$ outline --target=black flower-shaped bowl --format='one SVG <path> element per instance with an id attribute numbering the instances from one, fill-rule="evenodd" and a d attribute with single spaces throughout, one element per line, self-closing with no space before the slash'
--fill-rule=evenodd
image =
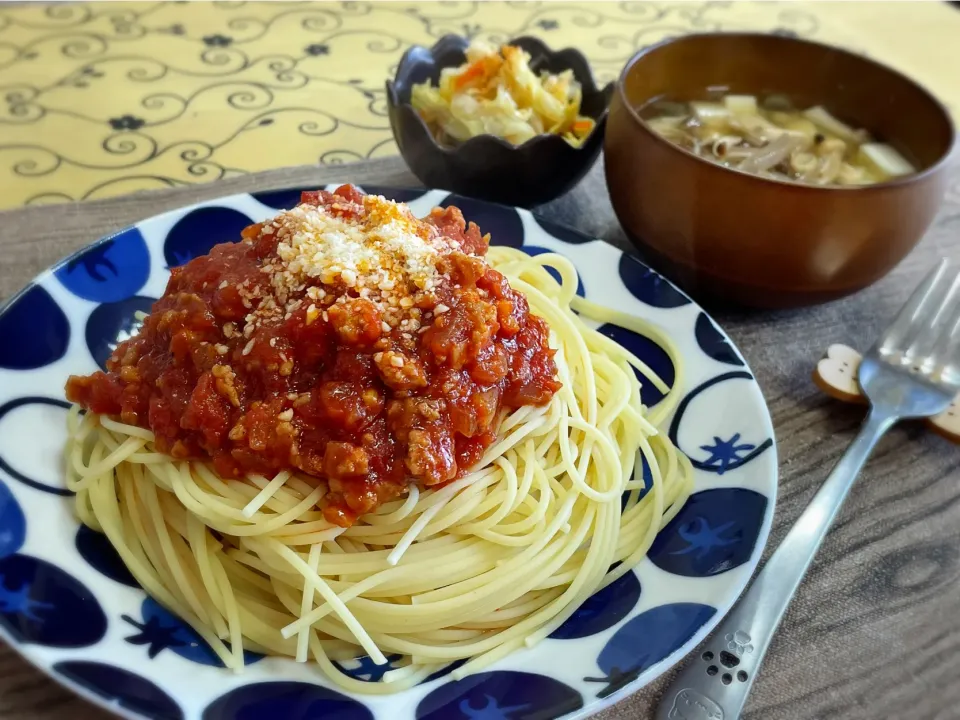
<path id="1" fill-rule="evenodd" d="M 588 63 L 582 54 L 572 48 L 553 52 L 537 38 L 523 37 L 508 42 L 530 53 L 532 70 L 556 73 L 570 69 L 582 87 L 581 114 L 595 120 L 596 126 L 580 147 L 576 149 L 557 135 L 539 135 L 517 147 L 493 135 L 479 135 L 455 146 L 441 146 L 410 103 L 412 86 L 428 80 L 437 84 L 442 68 L 464 64 L 468 39 L 448 34 L 429 49 L 419 46 L 412 47 L 402 57 L 395 79 L 386 83 L 391 125 L 402 156 L 413 172 L 426 186 L 443 189 L 489 201 L 528 208 L 553 200 L 574 186 L 593 165 L 602 146 L 608 106 L 613 92 L 613 82 L 599 90 L 595 84 Z"/>

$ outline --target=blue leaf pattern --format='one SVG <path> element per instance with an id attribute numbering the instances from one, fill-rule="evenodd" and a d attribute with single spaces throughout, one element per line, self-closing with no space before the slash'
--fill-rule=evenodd
<path id="1" fill-rule="evenodd" d="M 597 665 L 606 675 L 599 677 L 585 677 L 584 681 L 604 684 L 597 694 L 601 698 L 611 695 L 637 679 L 641 673 L 667 657 L 691 639 L 695 634 L 716 612 L 714 607 L 693 603 L 674 603 L 653 608 L 638 615 L 630 620 L 614 634 L 604 647 L 597 660 Z"/>
<path id="2" fill-rule="evenodd" d="M 147 597 L 141 606 L 142 622 L 127 615 L 121 617 L 133 630 L 132 634 L 124 636 L 125 641 L 133 645 L 144 646 L 151 660 L 167 649 L 185 659 L 199 664 L 220 667 L 224 667 L 223 663 L 206 642 L 187 624 L 151 598 Z M 263 658 L 259 653 L 244 652 L 244 665 L 252 664 Z"/>
<path id="3" fill-rule="evenodd" d="M 95 302 L 116 302 L 130 297 L 143 287 L 150 274 L 150 255 L 142 235 L 137 228 L 129 228 L 112 237 L 105 239 L 82 251 L 65 262 L 56 270 L 55 275 L 66 288 L 79 297 Z"/>
<path id="4" fill-rule="evenodd" d="M 75 545 L 78 552 L 84 560 L 100 573 L 113 580 L 129 587 L 139 588 L 140 586 L 126 567 L 115 549 L 106 536 L 83 525 L 79 526 L 75 540 Z"/>
<path id="5" fill-rule="evenodd" d="M 203 711 L 202 720 L 326 720 L 373 720 L 373 714 L 362 704 L 336 691 L 323 687 L 302 682 L 279 681 L 253 683 L 236 688 L 213 702 Z"/>
<path id="6" fill-rule="evenodd" d="M 441 685 L 424 698 L 417 707 L 415 720 L 520 720 L 524 718 L 550 718 L 559 717 L 582 707 L 583 701 L 581 695 L 569 686 L 545 675 L 514 671 L 495 671 L 471 675 L 461 680 Z"/>
<path id="7" fill-rule="evenodd" d="M 650 561 L 667 572 L 690 577 L 706 577 L 726 572 L 747 562 L 753 554 L 766 511 L 767 499 L 764 495 L 742 488 L 719 488 L 694 493 L 680 511 L 657 536 L 648 554 Z"/>
<path id="8" fill-rule="evenodd" d="M 549 637 L 553 639 L 565 640 L 582 638 L 600 633 L 616 625 L 633 610 L 639 600 L 641 592 L 641 585 L 635 573 L 630 571 L 590 597 L 559 627 Z"/>
<path id="9" fill-rule="evenodd" d="M 716 548 L 722 548 L 737 544 L 741 540 L 738 536 L 723 538 L 723 534 L 735 526 L 735 521 L 729 521 L 713 528 L 704 517 L 696 517 L 689 525 L 680 526 L 677 530 L 680 537 L 688 543 L 687 547 L 670 552 L 671 555 L 684 555 L 695 552 L 695 560 L 701 560 Z"/>
<path id="10" fill-rule="evenodd" d="M 63 357 L 69 345 L 71 330 L 67 317 L 47 291 L 39 286 L 33 285 L 11 300 L 0 313 L 0 367 L 12 370 L 31 370 L 49 365 Z"/>
<path id="11" fill-rule="evenodd" d="M 0 482 L 0 558 L 4 558 L 17 552 L 22 546 L 26 537 L 26 520 L 19 504 L 4 482 Z"/>
<path id="12" fill-rule="evenodd" d="M 705 313 L 701 312 L 697 318 L 695 326 L 695 337 L 699 346 L 704 353 L 718 362 L 736 366 L 743 366 L 744 364 L 730 343 L 729 339 L 724 336 Z"/>
<path id="13" fill-rule="evenodd" d="M 8 589 L 6 578 L 0 573 L 0 613 L 7 615 L 16 614 L 27 620 L 40 624 L 45 619 L 37 612 L 52 610 L 55 606 L 51 603 L 38 601 L 31 597 L 31 587 L 25 583 L 21 585 L 18 590 Z"/>
<path id="14" fill-rule="evenodd" d="M 164 246 L 164 256 L 168 268 L 180 266 L 199 256 L 207 254 L 214 245 L 230 242 L 238 242 L 241 238 L 241 231 L 252 223 L 251 219 L 239 211 L 223 207 L 211 206 L 190 211 L 179 220 L 168 233 Z"/>
<path id="15" fill-rule="evenodd" d="M 100 641 L 106 633 L 107 619 L 92 593 L 82 584 L 59 567 L 42 560 L 21 554 L 13 554 L 0 560 L 0 624 L 19 642 L 59 648 L 79 648 L 93 645 Z"/>
<path id="16" fill-rule="evenodd" d="M 715 470 L 718 475 L 722 475 L 729 469 L 739 466 L 750 452 L 757 447 L 749 443 L 740 443 L 740 433 L 736 433 L 728 440 L 724 440 L 715 435 L 711 445 L 702 445 L 699 449 L 709 452 L 709 457 L 701 463 Z"/>
<path id="17" fill-rule="evenodd" d="M 106 362 L 118 344 L 137 332 L 143 323 L 134 316 L 138 312 L 150 313 L 154 298 L 135 296 L 122 301 L 102 304 L 95 308 L 88 318 L 85 330 L 85 340 L 92 357 L 102 369 L 106 370 Z"/>
<path id="18" fill-rule="evenodd" d="M 185 717 L 178 704 L 165 692 L 152 682 L 130 671 L 98 662 L 78 661 L 69 661 L 56 664 L 53 669 L 64 678 L 78 685 L 109 703 L 115 702 L 122 708 L 151 720 L 181 720 Z"/>
<path id="19" fill-rule="evenodd" d="M 654 307 L 666 309 L 680 307 L 691 303 L 690 299 L 662 276 L 634 257 L 626 253 L 621 256 L 618 269 L 620 277 L 626 287 L 632 295 L 642 302 Z"/>

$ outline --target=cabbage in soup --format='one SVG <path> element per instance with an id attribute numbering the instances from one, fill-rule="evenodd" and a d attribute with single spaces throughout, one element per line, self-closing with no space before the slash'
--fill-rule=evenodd
<path id="1" fill-rule="evenodd" d="M 835 117 L 820 105 L 797 111 L 784 96 L 770 96 L 759 102 L 755 96 L 726 94 L 718 101 L 676 102 L 658 99 L 641 109 L 641 114 L 652 129 L 666 139 L 700 156 L 725 166 L 765 177 L 816 185 L 837 186 L 855 186 L 879 183 L 916 172 L 912 164 L 891 146 L 874 140 L 867 131 L 849 126 Z"/>

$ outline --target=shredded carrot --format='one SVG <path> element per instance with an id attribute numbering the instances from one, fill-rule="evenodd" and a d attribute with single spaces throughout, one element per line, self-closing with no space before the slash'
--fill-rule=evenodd
<path id="1" fill-rule="evenodd" d="M 591 130 L 593 126 L 593 121 L 588 119 L 589 120 L 580 120 L 573 123 L 572 128 L 574 132 L 586 132 Z"/>
<path id="2" fill-rule="evenodd" d="M 476 80 L 484 79 L 486 73 L 486 66 L 485 59 L 480 59 L 469 65 L 465 71 L 458 76 L 455 82 L 455 88 L 460 89 Z"/>

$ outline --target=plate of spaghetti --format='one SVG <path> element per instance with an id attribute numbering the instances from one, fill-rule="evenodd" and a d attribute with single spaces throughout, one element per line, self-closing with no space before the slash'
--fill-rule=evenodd
<path id="1" fill-rule="evenodd" d="M 233 196 L 165 213 L 103 239 L 39 276 L 0 311 L 0 633 L 29 660 L 85 697 L 126 717 L 219 720 L 267 717 L 412 720 L 585 717 L 657 677 L 697 644 L 730 608 L 756 567 L 772 521 L 778 475 L 773 429 L 759 388 L 734 345 L 688 297 L 629 254 L 523 211 L 437 191 L 343 185 Z"/>

